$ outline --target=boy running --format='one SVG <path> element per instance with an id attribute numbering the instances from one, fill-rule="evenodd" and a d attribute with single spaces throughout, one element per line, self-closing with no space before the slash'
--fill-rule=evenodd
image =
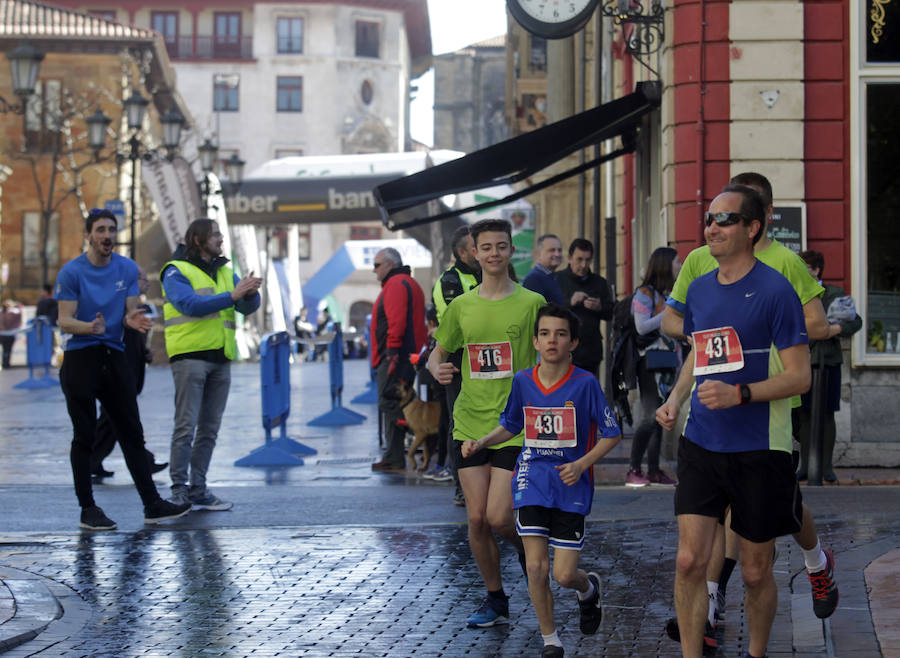
<path id="1" fill-rule="evenodd" d="M 522 445 L 521 433 L 470 458 L 462 458 L 460 447 L 463 442 L 482 437 L 494 428 L 507 400 L 515 372 L 536 364 L 536 353 L 530 334 L 539 309 L 546 303 L 543 297 L 524 288 L 510 279 L 507 268 L 513 251 L 510 223 L 504 220 L 488 219 L 473 224 L 471 228 L 476 257 L 482 269 L 482 284 L 453 299 L 447 308 L 435 335 L 436 345 L 426 365 L 439 384 L 447 385 L 460 370 L 446 359 L 456 350 L 463 349 L 461 390 L 453 409 L 454 457 L 466 501 L 469 543 L 488 592 L 479 609 L 467 619 L 469 628 L 487 627 L 508 622 L 508 599 L 502 587 L 499 547 L 492 533 L 496 533 L 515 546 L 524 571 L 525 560 L 522 543 L 514 528 L 510 485 L 516 460 Z"/>
<path id="2" fill-rule="evenodd" d="M 564 656 L 564 651 L 554 626 L 553 601 L 549 580 L 549 545 L 554 546 L 553 576 L 561 586 L 576 590 L 581 614 L 580 628 L 583 634 L 595 634 L 602 619 L 599 575 L 578 569 L 579 552 L 584 544 L 584 519 L 590 512 L 594 490 L 592 466 L 619 442 L 621 433 L 597 380 L 592 374 L 571 364 L 571 354 L 578 344 L 578 318 L 567 309 L 551 304 L 540 309 L 535 323 L 533 343 L 541 358 L 540 364 L 517 373 L 499 426 L 478 441 L 464 441 L 461 452 L 465 459 L 477 454 L 480 450 L 503 442 L 524 430 L 524 447 L 518 458 L 512 486 L 517 531 L 524 543 L 530 596 L 535 608 L 544 642 L 542 658 Z M 596 442 L 598 430 L 602 439 Z"/>

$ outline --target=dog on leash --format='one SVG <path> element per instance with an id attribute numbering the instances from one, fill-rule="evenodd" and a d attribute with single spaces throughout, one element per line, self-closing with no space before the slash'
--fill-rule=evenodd
<path id="1" fill-rule="evenodd" d="M 419 399 L 414 389 L 401 380 L 396 387 L 400 406 L 408 426 L 414 437 L 407 454 L 411 470 L 418 470 L 415 453 L 419 446 L 422 445 L 423 451 L 423 470 L 427 467 L 431 457 L 431 453 L 426 438 L 439 433 L 440 411 L 440 403 L 435 401 L 427 402 Z"/>

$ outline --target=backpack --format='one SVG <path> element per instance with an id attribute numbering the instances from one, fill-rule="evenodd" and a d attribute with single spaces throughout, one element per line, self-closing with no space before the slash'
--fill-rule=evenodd
<path id="1" fill-rule="evenodd" d="M 618 421 L 625 420 L 630 426 L 633 422 L 632 414 L 628 400 L 628 391 L 636 389 L 638 385 L 637 376 L 637 364 L 639 360 L 639 350 L 644 349 L 656 341 L 660 336 L 658 329 L 644 336 L 637 332 L 632 311 L 632 302 L 634 295 L 630 294 L 615 303 L 611 319 L 613 348 L 611 368 L 612 368 L 611 378 L 613 405 Z"/>

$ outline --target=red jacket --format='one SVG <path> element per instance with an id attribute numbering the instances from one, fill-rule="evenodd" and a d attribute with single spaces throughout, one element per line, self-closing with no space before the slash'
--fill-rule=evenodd
<path id="1" fill-rule="evenodd" d="M 419 285 L 410 275 L 410 268 L 406 266 L 399 266 L 390 271 L 382 282 L 382 290 L 375 302 L 372 311 L 371 330 L 374 343 L 371 350 L 371 362 L 373 367 L 377 367 L 384 355 L 390 352 L 399 354 L 401 363 L 407 363 L 410 354 L 417 354 L 427 340 L 424 308 L 425 304 L 423 291 Z"/>

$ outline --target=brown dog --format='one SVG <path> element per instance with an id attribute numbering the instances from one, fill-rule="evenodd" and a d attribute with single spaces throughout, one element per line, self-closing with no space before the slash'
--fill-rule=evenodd
<path id="1" fill-rule="evenodd" d="M 419 399 L 414 390 L 401 380 L 397 385 L 397 392 L 399 396 L 400 404 L 409 429 L 413 433 L 414 437 L 407 455 L 412 470 L 418 470 L 415 453 L 419 446 L 422 445 L 423 451 L 423 465 L 422 469 L 427 468 L 431 455 L 428 442 L 424 439 L 439 432 L 440 412 L 440 402 L 426 402 Z"/>

